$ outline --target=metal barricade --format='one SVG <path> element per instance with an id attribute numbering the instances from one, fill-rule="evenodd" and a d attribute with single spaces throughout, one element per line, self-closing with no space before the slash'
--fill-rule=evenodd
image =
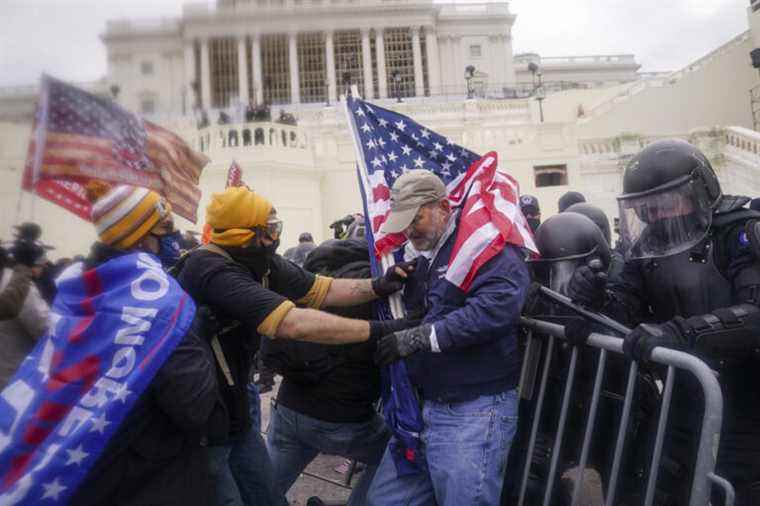
<path id="1" fill-rule="evenodd" d="M 722 489 L 726 506 L 734 506 L 734 491 L 732 485 L 714 473 L 722 420 L 723 404 L 722 393 L 714 372 L 701 360 L 689 354 L 660 347 L 653 349 L 651 361 L 668 367 L 663 391 L 653 453 L 647 482 L 644 506 L 653 505 L 675 376 L 678 370 L 692 374 L 700 384 L 704 395 L 705 408 L 700 431 L 689 506 L 705 506 L 709 504 L 712 484 Z M 564 327 L 558 324 L 524 317 L 521 323 L 528 331 L 548 335 L 538 393 L 519 492 L 518 506 L 526 505 L 526 492 L 541 419 L 556 340 L 564 338 Z M 588 459 L 607 362 L 608 353 L 622 354 L 623 339 L 593 332 L 587 342 L 588 346 L 600 349 L 588 414 L 584 429 L 577 476 L 572 498 L 572 506 L 579 504 L 584 472 Z M 638 362 L 632 361 L 629 366 L 624 399 L 605 499 L 605 506 L 614 505 L 638 372 Z M 571 397 L 577 371 L 578 347 L 572 347 L 548 475 L 542 505 L 547 506 L 551 504 Z M 522 380 L 530 380 L 531 373 L 524 372 Z"/>

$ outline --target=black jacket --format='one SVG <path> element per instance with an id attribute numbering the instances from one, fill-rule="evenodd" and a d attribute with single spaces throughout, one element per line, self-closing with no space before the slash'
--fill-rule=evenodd
<path id="1" fill-rule="evenodd" d="M 380 397 L 380 371 L 373 361 L 374 343 L 359 343 L 339 346 L 310 343 L 287 343 L 299 348 L 313 357 L 322 354 L 329 355 L 330 369 L 316 382 L 299 382 L 283 374 L 283 380 L 278 393 L 277 401 L 288 408 L 307 416 L 324 421 L 336 423 L 348 423 L 363 422 L 375 416 L 374 402 Z M 324 243 L 310 253 L 303 267 L 308 271 L 337 278 L 370 278 L 369 256 L 366 241 L 356 240 L 332 240 Z M 351 318 L 372 319 L 372 304 L 344 308 L 330 308 L 329 312 Z"/>
<path id="2" fill-rule="evenodd" d="M 183 338 L 155 376 L 152 382 L 122 424 L 71 500 L 71 505 L 204 505 L 213 503 L 212 491 L 213 487 L 207 468 L 205 441 L 210 419 L 221 415 L 217 398 L 217 386 L 210 348 L 198 337 L 195 321 L 193 327 Z M 97 244 L 89 263 L 97 264 L 121 253 Z"/>

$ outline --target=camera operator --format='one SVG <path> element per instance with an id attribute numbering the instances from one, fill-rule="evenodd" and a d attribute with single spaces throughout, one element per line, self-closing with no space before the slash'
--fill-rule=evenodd
<path id="1" fill-rule="evenodd" d="M 33 271 L 39 260 L 43 258 L 45 249 L 39 242 L 39 227 L 35 224 L 22 224 L 18 229 L 17 236 L 9 251 L 14 264 L 12 268 L 8 257 L 3 262 L 2 275 L 0 279 L 0 389 L 4 387 L 19 365 L 33 348 L 37 339 L 47 331 L 48 313 L 48 306 L 42 298 L 36 286 L 32 283 Z"/>

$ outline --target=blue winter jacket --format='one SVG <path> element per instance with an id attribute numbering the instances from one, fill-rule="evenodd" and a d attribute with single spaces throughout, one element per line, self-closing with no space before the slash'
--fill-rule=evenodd
<path id="1" fill-rule="evenodd" d="M 411 381 L 420 391 L 422 398 L 442 402 L 460 402 L 513 389 L 518 383 L 522 358 L 518 352 L 517 339 L 520 314 L 531 279 L 520 250 L 510 244 L 480 268 L 467 294 L 445 278 L 456 234 L 452 232 L 430 265 L 426 258 L 421 258 L 415 273 L 405 289 L 404 301 L 408 309 L 422 309 L 425 313 L 424 322 L 433 324 L 440 352 L 424 352 L 409 357 L 406 361 Z"/>

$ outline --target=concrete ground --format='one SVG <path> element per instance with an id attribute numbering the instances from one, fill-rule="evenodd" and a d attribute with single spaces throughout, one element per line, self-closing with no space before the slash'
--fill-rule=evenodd
<path id="1" fill-rule="evenodd" d="M 350 494 L 350 488 L 345 485 L 345 474 L 336 472 L 335 468 L 344 462 L 344 458 L 338 456 L 321 454 L 307 467 L 287 494 L 287 498 L 291 506 L 305 506 L 310 497 L 317 496 L 327 503 L 345 504 Z M 589 469 L 584 475 L 584 485 L 579 504 L 581 506 L 600 506 L 604 504 L 599 475 L 593 470 Z M 261 395 L 262 419 L 262 430 L 266 431 L 269 424 L 272 401 L 276 396 L 281 377 L 277 377 L 273 390 Z M 572 480 L 575 470 L 570 470 L 562 477 Z M 355 475 L 353 480 L 354 484 L 360 475 Z"/>

